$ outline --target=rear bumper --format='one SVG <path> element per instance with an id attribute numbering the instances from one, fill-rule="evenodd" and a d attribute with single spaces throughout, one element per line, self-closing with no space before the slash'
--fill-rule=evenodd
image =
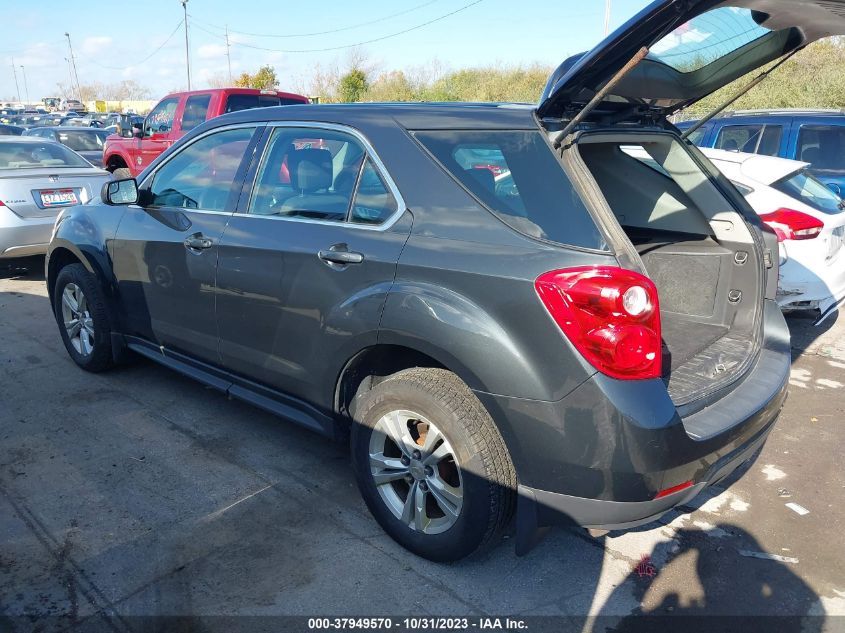
<path id="1" fill-rule="evenodd" d="M 26 219 L 22 218 L 11 212 L 8 208 L 0 207 L 0 259 L 45 254 L 55 221 L 55 216 Z"/>
<path id="2" fill-rule="evenodd" d="M 785 402 L 791 359 L 788 330 L 777 304 L 766 301 L 763 347 L 753 366 L 739 382 L 701 402 L 676 409 L 662 381 L 619 381 L 597 374 L 558 403 L 545 403 L 478 394 L 499 425 L 513 457 L 520 483 L 517 516 L 517 549 L 524 552 L 545 527 L 563 524 L 605 529 L 623 529 L 652 521 L 677 505 L 685 504 L 706 487 L 727 476 L 761 449 Z M 657 493 L 691 480 L 693 487 L 656 499 Z"/>
<path id="3" fill-rule="evenodd" d="M 724 479 L 745 463 L 754 459 L 762 448 L 776 420 L 777 415 L 768 425 L 745 445 L 718 460 L 702 478 L 690 488 L 657 499 L 635 502 L 621 502 L 584 498 L 550 492 L 522 486 L 518 487 L 517 546 L 524 552 L 536 541 L 543 528 L 558 525 L 569 525 L 606 530 L 621 530 L 633 528 L 656 520 L 675 507 L 687 504 L 706 488 Z"/>
<path id="4" fill-rule="evenodd" d="M 802 304 L 801 307 L 818 308 L 823 312 L 845 298 L 845 252 L 841 252 L 830 262 L 815 263 L 819 258 L 817 254 L 795 253 L 795 247 L 791 250 L 787 249 L 789 260 L 780 267 L 777 302 L 780 306 L 787 309 L 796 304 Z"/>

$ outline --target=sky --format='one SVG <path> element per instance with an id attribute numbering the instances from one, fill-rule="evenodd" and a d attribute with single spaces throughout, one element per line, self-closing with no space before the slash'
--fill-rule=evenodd
<path id="1" fill-rule="evenodd" d="M 232 76 L 269 64 L 276 69 L 281 89 L 304 90 L 317 68 L 346 67 L 352 50 L 363 56 L 374 75 L 392 70 L 438 66 L 444 70 L 491 65 L 538 64 L 554 67 L 570 55 L 593 47 L 604 35 L 604 0 L 396 0 L 324 0 L 320 3 L 261 0 L 187 0 L 192 88 L 205 88 L 212 77 L 228 78 L 225 31 L 228 25 Z M 57 83 L 69 84 L 68 43 L 65 32 L 70 34 L 80 84 L 99 82 L 111 85 L 130 78 L 150 89 L 152 99 L 187 87 L 183 11 L 180 0 L 146 0 L 129 3 L 124 10 L 119 2 L 90 0 L 80 3 L 51 0 L 30 3 L 0 0 L 4 35 L 0 43 L 0 100 L 16 96 L 15 73 L 21 98 L 35 102 L 46 96 L 57 96 Z M 648 4 L 648 0 L 612 0 L 611 31 Z"/>

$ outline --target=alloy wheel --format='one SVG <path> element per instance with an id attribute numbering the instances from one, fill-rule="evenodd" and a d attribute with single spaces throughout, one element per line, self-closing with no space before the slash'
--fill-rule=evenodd
<path id="1" fill-rule="evenodd" d="M 76 352 L 83 356 L 88 356 L 94 351 L 94 337 L 95 333 L 93 319 L 89 312 L 88 303 L 83 291 L 79 286 L 73 283 L 68 283 L 62 293 L 62 313 L 63 323 L 70 342 Z"/>
<path id="2" fill-rule="evenodd" d="M 461 470 L 454 450 L 445 436 L 432 422 L 421 415 L 407 410 L 397 410 L 385 414 L 376 424 L 372 432 L 369 445 L 370 471 L 380 497 L 395 517 L 413 530 L 427 534 L 439 534 L 451 528 L 459 518 L 463 502 L 463 490 Z"/>

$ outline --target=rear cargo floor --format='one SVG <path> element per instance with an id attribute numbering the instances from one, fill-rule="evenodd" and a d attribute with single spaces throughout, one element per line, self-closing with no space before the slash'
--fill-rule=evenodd
<path id="1" fill-rule="evenodd" d="M 664 375 L 675 370 L 728 333 L 729 328 L 725 326 L 694 322 L 675 315 L 663 315 L 661 327 L 664 346 L 663 355 Z"/>

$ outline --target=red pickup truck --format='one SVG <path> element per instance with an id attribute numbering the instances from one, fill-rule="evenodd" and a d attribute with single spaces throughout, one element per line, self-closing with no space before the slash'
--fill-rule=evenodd
<path id="1" fill-rule="evenodd" d="M 162 99 L 150 112 L 144 121 L 142 129 L 134 131 L 127 129 L 106 139 L 103 155 L 103 166 L 119 178 L 135 177 L 159 155 L 190 130 L 209 119 L 228 113 L 251 108 L 310 103 L 307 97 L 292 93 L 240 88 L 226 88 L 201 90 L 171 94 Z"/>

